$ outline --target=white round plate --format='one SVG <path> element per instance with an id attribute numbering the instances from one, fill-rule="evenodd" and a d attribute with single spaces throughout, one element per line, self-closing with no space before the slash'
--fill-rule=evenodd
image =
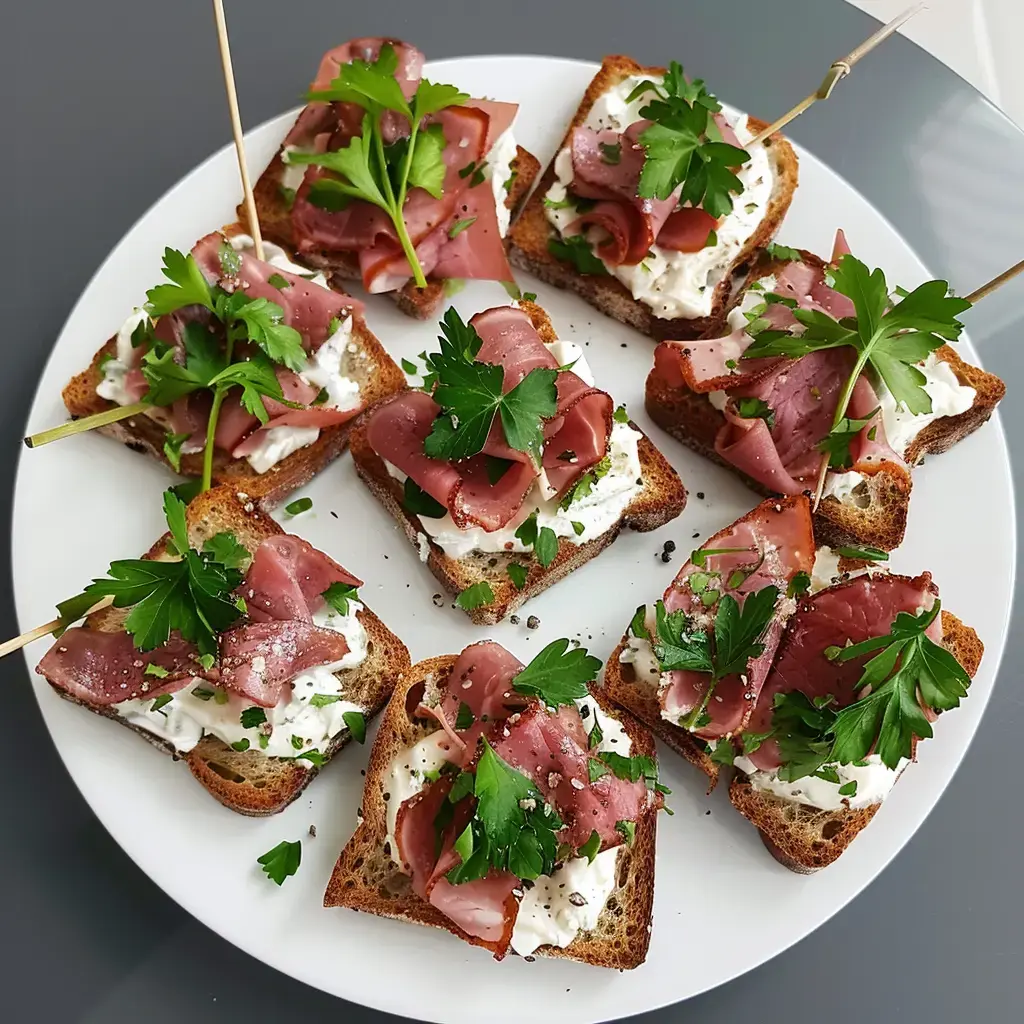
<path id="1" fill-rule="evenodd" d="M 656 1008 L 713 987 L 778 955 L 834 914 L 876 876 L 918 828 L 950 780 L 980 720 L 1004 649 L 1011 599 L 1015 541 L 1013 500 L 1005 439 L 998 419 L 917 472 L 906 543 L 891 561 L 898 571 L 932 570 L 946 606 L 979 630 L 988 650 L 965 706 L 942 720 L 873 823 L 836 865 L 811 877 L 789 873 L 770 858 L 753 828 L 730 807 L 724 789 L 707 798 L 704 777 L 666 750 L 661 763 L 675 816 L 661 816 L 652 942 L 646 964 L 623 974 L 562 961 L 494 960 L 443 932 L 322 906 L 322 894 L 338 852 L 355 828 L 368 747 L 349 747 L 294 805 L 276 817 L 256 821 L 233 814 L 209 798 L 185 768 L 113 724 L 58 699 L 40 677 L 32 676 L 43 715 L 68 770 L 99 818 L 136 863 L 177 902 L 226 939 L 283 972 L 352 1001 L 421 1019 L 462 1023 L 556 1019 L 568 1024 L 605 1020 Z M 651 341 L 602 316 L 579 299 L 521 276 L 523 289 L 535 290 L 562 336 L 582 343 L 597 378 L 651 435 L 679 471 L 691 495 L 683 516 L 654 534 L 624 533 L 607 552 L 527 606 L 542 624 L 478 629 L 448 603 L 431 603 L 439 588 L 411 547 L 359 481 L 345 456 L 305 490 L 314 510 L 284 523 L 366 580 L 364 599 L 406 642 L 414 660 L 459 650 L 488 633 L 525 661 L 554 637 L 578 638 L 599 657 L 608 656 L 637 605 L 658 598 L 689 549 L 751 508 L 758 499 L 729 473 L 701 460 L 651 425 L 643 410 L 643 386 L 654 353 Z M 77 591 L 114 558 L 138 556 L 164 530 L 159 495 L 173 481 L 161 466 L 99 436 L 80 436 L 22 455 L 16 490 L 13 536 L 14 580 L 22 629 L 51 619 L 55 602 Z M 199 166 L 143 216 L 102 265 L 71 314 L 45 370 L 28 425 L 34 431 L 66 419 L 59 392 L 158 279 L 164 245 L 186 250 L 203 234 L 231 220 L 239 192 L 234 155 L 227 147 Z M 589 64 L 543 57 L 481 57 L 437 62 L 429 75 L 470 92 L 520 102 L 516 137 L 546 164 L 595 68 Z M 801 150 L 801 183 L 780 240 L 827 254 L 836 227 L 844 226 L 856 254 L 908 288 L 931 276 L 890 224 L 832 170 Z M 396 359 L 433 347 L 437 324 L 407 320 L 386 298 L 370 297 L 367 321 Z M 261 873 L 255 858 L 282 840 L 303 840 L 302 868 L 279 889 Z M 294 117 L 294 111 L 254 130 L 247 139 L 251 168 L 262 171 Z M 454 298 L 464 316 L 507 300 L 498 284 L 476 282 Z M 721 921 L 748 922 L 737 941 L 722 940 Z M 673 565 L 656 557 L 668 538 L 678 543 Z M 45 650 L 41 642 L 25 652 L 31 669 Z M 966 340 L 960 350 L 977 361 Z"/>

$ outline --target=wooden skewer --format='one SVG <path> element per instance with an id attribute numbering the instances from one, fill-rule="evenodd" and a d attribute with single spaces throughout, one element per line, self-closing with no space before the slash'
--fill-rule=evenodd
<path id="1" fill-rule="evenodd" d="M 993 292 L 1004 284 L 1024 271 L 1024 260 L 1021 261 L 966 296 L 965 300 L 974 304 Z"/>
<path id="2" fill-rule="evenodd" d="M 836 85 L 840 80 L 850 74 L 853 67 L 859 60 L 894 33 L 911 18 L 925 9 L 926 3 L 917 3 L 883 26 L 845 57 L 833 63 L 817 91 L 806 97 L 784 115 L 761 132 L 748 144 L 746 148 L 763 142 L 809 108 L 817 101 L 828 99 Z"/>
<path id="3" fill-rule="evenodd" d="M 0 644 L 0 658 L 22 648 L 35 641 L 51 634 L 66 623 L 59 617 L 47 623 Z M 88 615 L 107 607 L 113 603 L 113 596 L 105 598 L 92 607 L 86 614 Z"/>
<path id="4" fill-rule="evenodd" d="M 253 192 L 248 172 L 241 121 L 236 91 L 224 10 L 222 0 L 213 0 L 213 6 L 220 54 L 236 152 L 250 232 L 253 239 L 255 255 L 260 260 L 264 259 L 263 244 Z"/>

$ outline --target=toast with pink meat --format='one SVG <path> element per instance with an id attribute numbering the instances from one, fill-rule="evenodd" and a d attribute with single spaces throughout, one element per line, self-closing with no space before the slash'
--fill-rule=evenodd
<path id="1" fill-rule="evenodd" d="M 658 346 L 646 387 L 646 407 L 653 420 L 687 446 L 730 468 L 762 494 L 820 496 L 813 523 L 820 544 L 861 544 L 891 550 L 900 544 L 905 531 L 912 484 L 911 469 L 927 455 L 942 453 L 985 423 L 1006 391 L 1001 379 L 960 359 L 952 346 L 963 327 L 958 317 L 970 304 L 947 294 L 946 282 L 930 281 L 911 292 L 888 286 L 880 269 L 872 272 L 851 254 L 841 231 L 828 264 L 810 252 L 771 246 L 750 272 L 743 294 L 729 313 L 725 333 L 690 341 L 666 341 Z"/>
<path id="2" fill-rule="evenodd" d="M 451 280 L 478 279 L 513 282 L 504 244 L 510 220 L 527 194 L 540 167 L 535 158 L 514 141 L 515 103 L 471 98 L 454 87 L 423 78 L 424 55 L 417 48 L 394 39 L 366 38 L 351 41 L 326 52 L 308 95 L 309 101 L 254 189 L 260 227 L 268 238 L 296 252 L 298 260 L 340 281 L 359 280 L 368 292 L 389 294 L 408 315 L 427 320 L 436 314 Z M 244 205 L 237 213 L 245 221 Z"/>
<path id="3" fill-rule="evenodd" d="M 344 451 L 356 417 L 370 405 L 404 387 L 406 379 L 365 323 L 360 302 L 328 287 L 324 277 L 295 264 L 282 248 L 266 242 L 263 261 L 252 255 L 253 241 L 237 224 L 202 238 L 188 255 L 169 249 L 164 253 L 164 283 L 149 290 L 146 303 L 131 314 L 116 334 L 97 352 L 88 369 L 71 379 L 62 396 L 73 420 L 100 419 L 96 430 L 160 461 L 181 474 L 202 479 L 206 486 L 226 483 L 267 509 L 307 482 Z M 118 406 L 131 415 L 116 420 Z"/>
<path id="4" fill-rule="evenodd" d="M 608 56 L 590 84 L 557 153 L 511 230 L 511 263 L 554 285 L 572 290 L 601 311 L 655 339 L 698 337 L 720 323 L 756 252 L 775 237 L 790 206 L 798 179 L 798 160 L 789 142 L 778 133 L 756 146 L 749 143 L 767 124 L 741 113 L 725 111 L 700 80 L 690 82 L 675 61 L 669 68 L 645 67 L 624 56 Z"/>
<path id="5" fill-rule="evenodd" d="M 301 538 L 289 534 L 226 486 L 200 494 L 186 507 L 169 490 L 164 497 L 169 530 L 142 559 L 112 563 L 109 577 L 97 579 L 80 595 L 57 606 L 67 627 L 36 667 L 60 696 L 126 726 L 185 765 L 208 792 L 232 811 L 257 816 L 277 813 L 294 800 L 322 768 L 350 739 L 364 741 L 366 722 L 383 707 L 410 660 L 406 648 L 358 597 L 361 581 Z M 81 626 L 69 626 L 108 595 L 115 595 L 114 606 L 90 612 Z"/>
<path id="6" fill-rule="evenodd" d="M 732 773 L 730 800 L 758 829 L 768 849 L 790 869 L 806 873 L 834 862 L 871 820 L 939 716 L 960 704 L 980 663 L 984 647 L 974 631 L 942 607 L 937 586 L 927 572 L 913 578 L 884 571 L 886 553 L 875 549 L 815 546 L 808 498 L 800 495 L 766 501 L 695 550 L 656 605 L 640 607 L 606 668 L 604 684 L 607 696 L 645 722 L 656 735 L 706 773 L 714 786 L 723 770 Z"/>
<path id="7" fill-rule="evenodd" d="M 564 639 L 552 642 L 526 666 L 496 642 L 485 641 L 468 646 L 459 656 L 441 656 L 414 665 L 397 688 L 383 717 L 368 766 L 359 828 L 338 857 L 323 903 L 441 928 L 495 955 L 556 956 L 613 968 L 634 968 L 644 961 L 649 941 L 653 893 L 656 816 L 666 790 L 658 783 L 653 738 L 629 715 L 616 710 L 588 687 L 601 663 Z"/>
<path id="8" fill-rule="evenodd" d="M 687 494 L 675 471 L 611 396 L 597 387 L 580 346 L 559 339 L 545 312 L 527 300 L 520 305 L 494 307 L 463 322 L 454 307 L 445 312 L 439 351 L 427 358 L 422 389 L 405 391 L 377 405 L 352 433 L 351 450 L 359 476 L 405 531 L 423 561 L 475 622 L 492 625 L 599 553 L 625 528 L 651 531 L 681 514 Z"/>

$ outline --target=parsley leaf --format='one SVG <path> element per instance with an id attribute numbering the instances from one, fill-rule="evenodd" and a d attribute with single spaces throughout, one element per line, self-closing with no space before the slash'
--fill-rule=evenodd
<path id="1" fill-rule="evenodd" d="M 493 591 L 489 583 L 484 580 L 478 582 L 463 590 L 456 599 L 456 603 L 462 610 L 469 611 L 490 604 L 495 600 Z"/>
<path id="2" fill-rule="evenodd" d="M 759 418 L 764 420 L 769 431 L 773 430 L 775 425 L 775 413 L 763 399 L 752 397 L 741 397 L 735 400 L 738 415 L 747 419 Z"/>
<path id="3" fill-rule="evenodd" d="M 559 542 L 557 537 L 551 528 L 545 526 L 540 529 L 534 547 L 534 552 L 540 565 L 546 568 L 554 561 L 558 554 Z"/>
<path id="4" fill-rule="evenodd" d="M 710 115 L 722 109 L 716 98 L 709 94 L 701 80 L 688 81 L 680 65 L 673 61 L 660 86 L 650 84 L 655 96 L 639 113 L 654 122 L 640 134 L 639 141 L 646 153 L 638 188 L 640 198 L 666 199 L 681 185 L 680 197 L 717 218 L 729 213 L 733 206 L 732 195 L 743 192 L 743 185 L 731 169 L 750 161 L 747 151 L 720 141 L 722 136 Z"/>
<path id="5" fill-rule="evenodd" d="M 558 851 L 557 833 L 563 824 L 556 812 L 545 804 L 542 796 L 529 778 L 514 769 L 497 754 L 485 738 L 474 778 L 475 809 L 473 817 L 454 845 L 462 861 L 446 875 L 454 885 L 482 877 L 492 868 L 508 871 L 520 879 L 531 880 L 553 871 Z"/>
<path id="6" fill-rule="evenodd" d="M 765 246 L 764 251 L 768 258 L 775 260 L 795 262 L 802 262 L 803 260 L 800 251 L 794 248 L 772 242 Z"/>
<path id="7" fill-rule="evenodd" d="M 510 562 L 507 567 L 507 573 L 517 590 L 522 590 L 526 583 L 528 576 L 528 570 L 526 566 L 516 562 Z"/>
<path id="8" fill-rule="evenodd" d="M 336 581 L 332 583 L 322 594 L 326 604 L 341 615 L 347 615 L 349 611 L 349 601 L 358 599 L 357 586 Z"/>
<path id="9" fill-rule="evenodd" d="M 838 468 L 849 468 L 853 463 L 851 446 L 860 433 L 878 414 L 880 408 L 876 408 L 867 417 L 861 418 L 844 417 L 832 427 L 829 433 L 816 447 L 829 456 L 829 465 Z"/>
<path id="10" fill-rule="evenodd" d="M 911 758 L 913 737 L 921 739 L 932 736 L 932 728 L 917 698 L 935 712 L 955 708 L 967 694 L 970 678 L 954 656 L 927 636 L 925 631 L 941 610 L 937 599 L 931 609 L 916 617 L 904 612 L 898 613 L 890 634 L 840 649 L 837 660 L 844 662 L 868 653 L 879 652 L 865 663 L 857 690 L 871 686 L 870 693 L 838 713 L 830 729 L 835 738 L 833 759 L 840 763 L 850 763 L 865 758 L 873 749 L 889 768 L 895 769 L 901 758 Z"/>
<path id="11" fill-rule="evenodd" d="M 419 487 L 411 477 L 406 477 L 403 488 L 403 504 L 406 509 L 421 517 L 437 519 L 442 518 L 447 514 L 447 508 Z"/>
<path id="12" fill-rule="evenodd" d="M 257 859 L 263 870 L 273 882 L 281 886 L 287 877 L 296 874 L 301 862 L 301 842 L 283 841 Z"/>
<path id="13" fill-rule="evenodd" d="M 159 317 L 191 305 L 202 305 L 213 312 L 214 306 L 210 287 L 191 253 L 187 255 L 168 247 L 163 253 L 163 274 L 172 283 L 158 285 L 147 291 L 146 309 L 151 317 Z"/>
<path id="14" fill-rule="evenodd" d="M 620 820 L 616 821 L 615 828 L 624 838 L 627 845 L 631 846 L 635 839 L 635 835 L 636 823 L 631 820 Z"/>
<path id="15" fill-rule="evenodd" d="M 343 712 L 342 718 L 353 740 L 361 745 L 365 742 L 366 734 L 366 723 L 365 716 L 362 712 L 351 710 Z"/>
<path id="16" fill-rule="evenodd" d="M 581 647 L 570 648 L 570 641 L 564 637 L 550 643 L 537 654 L 526 667 L 512 679 L 512 687 L 517 693 L 541 698 L 550 708 L 572 703 L 589 695 L 588 683 L 595 679 L 602 663 Z"/>
<path id="17" fill-rule="evenodd" d="M 204 542 L 202 551 L 210 555 L 213 560 L 231 569 L 243 569 L 253 559 L 248 549 L 241 544 L 233 533 L 227 531 L 223 531 L 216 534 Z"/>
<path id="18" fill-rule="evenodd" d="M 243 710 L 240 715 L 240 723 L 244 729 L 256 728 L 267 721 L 266 713 L 264 708 L 256 706 L 251 706 Z"/>
<path id="19" fill-rule="evenodd" d="M 611 456 L 606 455 L 590 469 L 583 473 L 565 494 L 559 503 L 559 507 L 563 510 L 568 510 L 572 503 L 582 499 L 589 495 L 598 481 L 608 474 L 611 468 Z"/>
<path id="20" fill-rule="evenodd" d="M 507 394 L 503 392 L 504 370 L 501 366 L 473 361 L 482 343 L 474 328 L 464 323 L 455 309 L 450 307 L 443 318 L 439 352 L 430 358 L 430 368 L 438 376 L 433 398 L 443 408 L 424 443 L 424 451 L 429 457 L 449 461 L 463 460 L 482 451 L 496 414 L 500 416 L 506 440 L 511 447 L 528 454 L 538 464 L 543 443 L 543 418 L 554 416 L 556 409 L 555 369 L 534 368 Z"/>
<path id="21" fill-rule="evenodd" d="M 231 594 L 242 582 L 242 573 L 219 562 L 208 552 L 200 553 L 189 548 L 184 504 L 170 490 L 164 494 L 164 507 L 174 552 L 182 556 L 180 561 L 163 561 L 144 559 L 111 562 L 108 577 L 96 579 L 79 595 L 57 605 L 63 623 L 72 623 L 105 596 L 112 596 L 115 608 L 131 608 L 124 627 L 139 650 L 147 651 L 166 644 L 173 630 L 198 646 L 200 653 L 214 655 L 217 651 L 217 635 L 235 623 L 241 615 Z"/>
<path id="22" fill-rule="evenodd" d="M 298 372 L 306 368 L 307 358 L 302 346 L 302 337 L 296 329 L 284 323 L 284 311 L 280 305 L 262 297 L 238 305 L 228 306 L 222 319 L 230 318 L 244 325 L 247 332 L 246 337 L 257 344 L 271 360 Z M 232 298 L 241 293 L 234 292 Z"/>
<path id="23" fill-rule="evenodd" d="M 191 435 L 190 433 L 178 433 L 168 432 L 165 438 L 163 449 L 165 456 L 172 467 L 176 472 L 180 472 L 181 447 L 188 440 Z"/>
<path id="24" fill-rule="evenodd" d="M 558 259 L 572 264 L 580 274 L 589 275 L 608 275 L 609 271 L 602 260 L 594 254 L 592 245 L 583 234 L 563 238 L 551 237 L 548 241 L 548 251 Z"/>
<path id="25" fill-rule="evenodd" d="M 469 728 L 475 723 L 475 717 L 469 705 L 462 701 L 459 705 L 455 725 L 456 730 L 464 730 Z"/>
<path id="26" fill-rule="evenodd" d="M 588 839 L 577 851 L 578 857 L 587 857 L 588 863 L 592 863 L 600 849 L 601 843 L 600 834 L 593 829 Z"/>

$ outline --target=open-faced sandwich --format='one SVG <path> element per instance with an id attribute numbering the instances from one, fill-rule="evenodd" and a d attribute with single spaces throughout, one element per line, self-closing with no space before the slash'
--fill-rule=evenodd
<path id="1" fill-rule="evenodd" d="M 164 462 L 183 475 L 201 477 L 204 485 L 229 484 L 267 509 L 309 480 L 344 450 L 353 419 L 367 406 L 403 387 L 406 379 L 365 324 L 358 300 L 328 288 L 324 279 L 291 262 L 284 250 L 268 242 L 263 262 L 252 255 L 252 239 L 235 225 L 201 238 L 188 256 L 167 248 L 164 255 L 165 283 L 148 290 L 146 305 L 134 311 L 115 335 L 98 351 L 89 368 L 71 380 L 62 394 L 71 417 Z"/>
<path id="2" fill-rule="evenodd" d="M 803 873 L 831 864 L 870 821 L 941 712 L 959 706 L 980 663 L 984 647 L 973 630 L 940 606 L 938 589 L 927 572 L 912 578 L 879 570 L 887 555 L 873 550 L 815 548 L 807 497 L 766 501 L 695 550 L 656 606 L 640 608 L 604 673 L 606 695 L 644 721 L 659 737 L 707 773 L 713 785 L 724 766 L 736 769 L 729 793 L 734 806 L 758 828 L 767 847 L 786 866 Z"/>
<path id="3" fill-rule="evenodd" d="M 391 294 L 406 314 L 430 319 L 444 300 L 447 281 L 466 279 L 512 281 L 504 240 L 513 213 L 527 194 L 540 166 L 534 157 L 515 143 L 512 127 L 517 104 L 472 98 L 453 87 L 422 78 L 424 55 L 413 46 L 387 38 L 356 39 L 326 52 L 309 93 L 309 101 L 254 189 L 260 226 L 267 237 L 296 252 L 299 260 L 342 279 L 360 279 L 368 292 Z"/>
<path id="4" fill-rule="evenodd" d="M 415 664 L 395 691 L 383 717 L 368 766 L 360 825 L 338 859 L 323 902 L 446 929 L 468 942 L 488 948 L 499 960 L 510 951 L 526 956 L 560 956 L 606 967 L 632 968 L 644 961 L 649 943 L 654 879 L 656 814 L 666 791 L 658 782 L 653 738 L 629 715 L 615 709 L 588 687 L 601 663 L 563 638 L 547 646 L 526 667 L 499 644 L 487 641 L 468 646 L 460 655 L 435 658 Z"/>
<path id="5" fill-rule="evenodd" d="M 798 183 L 797 159 L 789 143 L 777 134 L 747 150 L 743 148 L 767 125 L 745 115 L 726 114 L 700 81 L 689 82 L 677 62 L 667 69 L 642 67 L 623 55 L 607 57 L 586 92 L 560 148 L 511 230 L 511 262 L 548 282 L 573 290 L 601 311 L 655 338 L 695 338 L 719 323 L 752 258 L 778 231 Z"/>
<path id="6" fill-rule="evenodd" d="M 363 743 L 366 721 L 383 707 L 410 660 L 406 648 L 358 598 L 360 581 L 326 555 L 281 528 L 226 486 L 201 493 L 187 507 L 169 490 L 164 499 L 169 530 L 142 559 L 113 562 L 107 578 L 97 579 L 81 594 L 57 606 L 63 621 L 70 625 L 110 595 L 114 604 L 88 614 L 83 625 L 65 629 L 36 668 L 62 697 L 127 726 L 187 765 L 199 783 L 228 808 L 250 816 L 276 813 L 293 801 L 329 759 L 352 737 Z"/>
<path id="7" fill-rule="evenodd" d="M 820 544 L 865 544 L 891 551 L 903 540 L 911 489 L 911 467 L 928 455 L 943 452 L 985 423 L 1006 391 L 1001 379 L 962 360 L 950 345 L 963 331 L 958 316 L 971 304 L 949 295 L 945 281 L 930 281 L 911 292 L 889 288 L 881 270 L 871 271 L 851 254 L 839 231 L 830 264 L 805 251 L 770 245 L 752 269 L 745 288 L 720 336 L 660 343 L 646 386 L 646 408 L 652 419 L 684 444 L 734 470 L 762 494 L 821 494 L 815 510 L 815 533 Z"/>
<path id="8" fill-rule="evenodd" d="M 596 388 L 580 346 L 558 340 L 547 314 L 536 304 L 524 300 L 521 305 L 494 307 L 463 322 L 453 307 L 445 313 L 439 352 L 427 357 L 423 389 L 405 391 L 379 404 L 353 431 L 350 448 L 360 477 L 402 526 L 428 566 L 476 623 L 495 624 L 523 603 L 600 553 L 625 526 L 641 531 L 654 530 L 681 513 L 687 494 L 676 472 L 608 394 Z"/>

